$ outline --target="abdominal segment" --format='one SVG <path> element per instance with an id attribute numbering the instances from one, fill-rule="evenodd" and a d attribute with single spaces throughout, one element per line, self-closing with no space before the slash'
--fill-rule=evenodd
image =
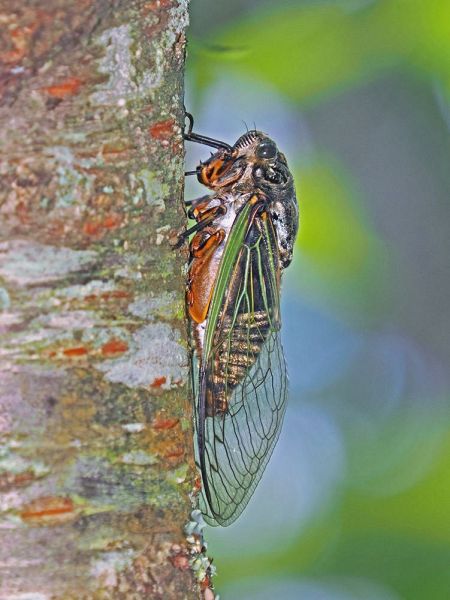
<path id="1" fill-rule="evenodd" d="M 208 370 L 206 401 L 206 409 L 207 417 L 227 413 L 229 400 L 235 388 L 243 382 L 258 356 L 266 338 L 269 327 L 269 320 L 265 311 L 239 314 L 233 323 L 231 317 L 225 317 L 222 332 L 221 341 L 215 349 L 212 359 L 212 368 Z"/>

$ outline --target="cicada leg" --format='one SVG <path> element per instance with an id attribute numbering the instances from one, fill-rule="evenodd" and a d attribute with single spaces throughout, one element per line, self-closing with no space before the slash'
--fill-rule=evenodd
<path id="1" fill-rule="evenodd" d="M 205 195 L 198 198 L 192 200 L 188 200 L 184 202 L 186 206 L 197 207 L 197 206 L 209 203 L 212 197 L 209 195 Z M 192 218 L 194 217 L 190 217 L 188 214 L 189 218 Z"/>
<path id="2" fill-rule="evenodd" d="M 211 223 L 217 216 L 226 212 L 225 206 L 219 205 L 209 208 L 208 207 L 209 199 L 204 202 L 200 202 L 191 208 L 189 211 L 190 218 L 193 218 L 197 220 L 196 224 L 179 235 L 178 240 L 174 247 L 177 248 L 181 246 L 185 239 L 187 239 L 190 235 L 201 231 Z"/>
<path id="3" fill-rule="evenodd" d="M 190 141 L 198 143 L 212 147 L 218 149 L 224 149 L 230 151 L 232 150 L 232 147 L 228 144 L 222 141 L 212 138 L 194 133 L 192 131 L 194 123 L 193 117 L 190 113 L 186 112 L 186 117 L 189 122 L 189 126 L 187 132 L 184 133 L 184 138 L 186 141 Z"/>
<path id="4" fill-rule="evenodd" d="M 186 295 L 188 307 L 191 318 L 198 323 L 205 320 L 212 292 L 212 284 L 213 278 L 208 276 L 211 260 L 217 249 L 223 241 L 225 237 L 225 232 L 221 229 L 217 230 L 207 226 L 205 229 L 197 233 L 190 244 L 190 251 L 192 260 L 189 271 L 189 275 L 187 283 L 187 293 Z"/>

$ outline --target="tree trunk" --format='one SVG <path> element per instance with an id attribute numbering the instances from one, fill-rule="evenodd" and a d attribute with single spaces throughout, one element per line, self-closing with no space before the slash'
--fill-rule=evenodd
<path id="1" fill-rule="evenodd" d="M 1 86 L 0 124 L 2 151 L 0 205 L 0 494 L 0 598 L 68 599 L 151 598 L 198 598 L 200 593 L 189 565 L 195 555 L 182 530 L 192 508 L 190 496 L 195 481 L 184 303 L 185 253 L 171 250 L 168 239 L 183 227 L 183 78 L 187 0 L 170 0 L 4 0 L 0 2 Z"/>

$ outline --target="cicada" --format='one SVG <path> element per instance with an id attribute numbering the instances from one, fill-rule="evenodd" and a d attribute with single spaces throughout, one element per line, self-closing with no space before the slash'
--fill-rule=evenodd
<path id="1" fill-rule="evenodd" d="M 196 458 L 202 477 L 201 509 L 208 524 L 226 526 L 235 521 L 247 504 L 272 453 L 282 425 L 288 393 L 286 364 L 280 339 L 280 294 L 281 272 L 291 263 L 298 226 L 298 207 L 293 179 L 284 156 L 266 134 L 256 130 L 247 131 L 232 145 L 192 132 L 193 118 L 188 114 L 190 124 L 184 139 L 213 147 L 215 151 L 208 160 L 186 175 L 196 174 L 200 182 L 212 190 L 213 194 L 188 202 L 188 216 L 197 223 L 182 235 L 184 239 L 194 234 L 190 241 L 190 260 L 187 284 L 187 305 L 192 331 L 194 349 L 196 406 L 195 410 Z"/>

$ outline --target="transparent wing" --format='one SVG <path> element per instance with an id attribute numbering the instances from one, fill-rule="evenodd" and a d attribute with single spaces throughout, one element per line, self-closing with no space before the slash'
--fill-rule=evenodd
<path id="1" fill-rule="evenodd" d="M 212 349 L 200 369 L 196 426 L 198 443 L 197 459 L 201 469 L 203 482 L 201 508 L 209 524 L 229 525 L 238 517 L 248 502 L 272 453 L 282 425 L 287 397 L 287 373 L 280 337 L 279 298 L 279 268 L 275 243 L 275 236 L 271 222 L 257 214 L 250 226 L 229 277 L 215 329 Z"/>

